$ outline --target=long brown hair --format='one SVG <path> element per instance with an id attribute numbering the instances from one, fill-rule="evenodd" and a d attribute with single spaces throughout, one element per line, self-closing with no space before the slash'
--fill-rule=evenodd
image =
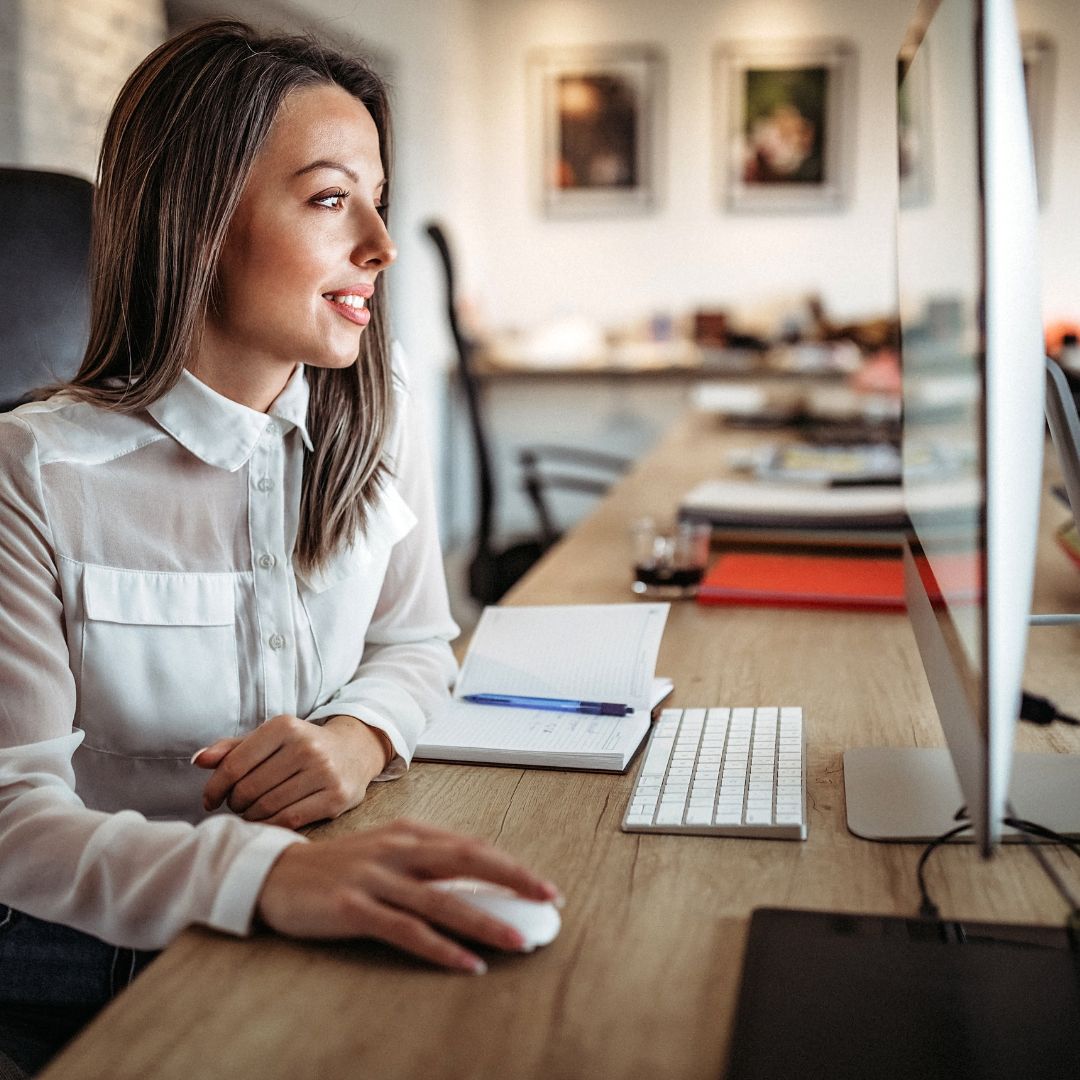
<path id="1" fill-rule="evenodd" d="M 198 347 L 205 318 L 214 303 L 216 269 L 229 226 L 256 157 L 286 96 L 297 88 L 336 83 L 364 104 L 376 124 L 388 193 L 391 173 L 390 118 L 386 86 L 364 61 L 343 56 L 311 38 L 257 36 L 248 25 L 230 20 L 213 20 L 176 35 L 148 56 L 127 80 L 110 115 L 100 156 L 91 253 L 91 326 L 88 346 L 80 370 L 63 389 L 100 406 L 123 411 L 141 410 L 174 386 Z M 393 400 L 385 288 L 380 288 L 370 302 L 371 319 L 363 336 L 357 363 L 345 369 L 306 368 L 310 392 L 308 425 L 315 451 L 305 456 L 299 528 L 294 556 L 300 568 L 315 568 L 363 528 L 386 471 L 383 455 Z"/>

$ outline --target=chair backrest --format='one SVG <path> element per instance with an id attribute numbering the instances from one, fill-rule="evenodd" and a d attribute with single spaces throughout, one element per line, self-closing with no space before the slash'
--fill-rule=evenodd
<path id="1" fill-rule="evenodd" d="M 494 527 L 495 497 L 494 473 L 482 407 L 481 390 L 471 365 L 472 347 L 463 334 L 458 320 L 455 275 L 452 255 L 445 232 L 439 222 L 429 221 L 424 230 L 437 249 L 444 274 L 446 310 L 449 326 L 455 343 L 460 384 L 465 397 L 477 466 L 478 504 L 478 516 L 476 541 L 478 551 L 485 553 L 490 550 Z"/>
<path id="2" fill-rule="evenodd" d="M 82 360 L 88 338 L 89 318 L 88 268 L 93 184 L 82 178 L 58 173 L 16 168 L 0 168 L 0 409 L 12 407 L 30 391 L 45 384 L 74 375 Z"/>

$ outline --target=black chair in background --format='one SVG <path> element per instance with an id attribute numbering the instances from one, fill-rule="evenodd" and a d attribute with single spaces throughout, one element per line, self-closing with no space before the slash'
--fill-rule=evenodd
<path id="1" fill-rule="evenodd" d="M 444 230 L 438 222 L 428 222 L 426 232 L 438 251 L 445 278 L 447 317 L 456 348 L 459 379 L 469 421 L 477 470 L 478 504 L 474 549 L 468 568 L 468 592 L 479 604 L 495 604 L 560 536 L 547 494 L 551 488 L 597 495 L 604 493 L 618 474 L 628 470 L 631 461 L 601 452 L 541 444 L 519 449 L 518 457 L 523 473 L 523 487 L 537 514 L 537 534 L 503 543 L 496 543 L 496 483 L 480 387 L 472 366 L 473 346 L 465 337 L 458 322 L 453 259 Z"/>
<path id="2" fill-rule="evenodd" d="M 0 411 L 15 407 L 35 388 L 74 375 L 81 363 L 89 335 L 89 293 L 88 272 L 93 184 L 83 178 L 52 172 L 15 168 L 0 168 Z"/>

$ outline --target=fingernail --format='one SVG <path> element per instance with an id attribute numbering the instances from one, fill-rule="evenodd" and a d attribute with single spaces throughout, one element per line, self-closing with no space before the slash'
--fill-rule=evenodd
<path id="1" fill-rule="evenodd" d="M 469 956 L 465 960 L 463 965 L 466 970 L 476 975 L 483 975 L 487 973 L 488 968 L 485 962 L 481 958 Z"/>
<path id="2" fill-rule="evenodd" d="M 209 748 L 208 746 L 204 746 L 195 752 L 192 756 L 189 763 L 194 764 L 196 760 L 203 752 Z"/>
<path id="3" fill-rule="evenodd" d="M 544 882 L 543 886 L 549 895 L 549 900 L 558 908 L 563 908 L 565 904 L 565 899 L 558 887 L 553 882 Z"/>

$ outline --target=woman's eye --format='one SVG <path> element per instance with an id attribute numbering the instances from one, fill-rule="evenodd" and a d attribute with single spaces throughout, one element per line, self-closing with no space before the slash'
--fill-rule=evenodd
<path id="1" fill-rule="evenodd" d="M 349 191 L 338 190 L 319 195 L 311 200 L 314 204 L 331 209 L 341 209 L 349 195 Z"/>

